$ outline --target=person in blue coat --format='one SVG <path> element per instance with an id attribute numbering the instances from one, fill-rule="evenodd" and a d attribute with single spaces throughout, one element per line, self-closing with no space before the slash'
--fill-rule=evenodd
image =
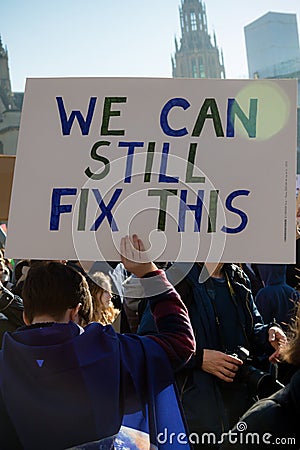
<path id="1" fill-rule="evenodd" d="M 286 265 L 282 264 L 258 264 L 257 268 L 259 272 L 261 280 L 263 281 L 264 287 L 259 290 L 255 298 L 255 302 L 260 313 L 266 323 L 270 322 L 273 320 L 280 324 L 283 329 L 287 330 L 289 325 L 294 317 L 299 298 L 299 292 L 295 289 L 286 283 Z"/>
<path id="2" fill-rule="evenodd" d="M 135 234 L 130 240 L 127 236 L 121 240 L 122 261 L 125 267 L 140 278 L 151 307 L 159 333 L 155 336 L 118 335 L 110 325 L 104 326 L 99 323 L 92 323 L 83 328 L 77 324 L 81 321 L 88 322 L 92 312 L 92 302 L 87 283 L 82 274 L 72 268 L 57 262 L 43 262 L 30 269 L 23 288 L 25 326 L 12 333 L 5 333 L 3 341 L 3 348 L 0 354 L 0 450 L 28 450 L 97 449 L 128 448 L 135 450 L 146 447 L 161 450 L 190 448 L 189 442 L 173 384 L 173 370 L 179 369 L 191 356 L 195 349 L 195 343 L 187 311 L 179 296 L 161 271 L 151 262 L 143 262 L 143 242 Z"/>

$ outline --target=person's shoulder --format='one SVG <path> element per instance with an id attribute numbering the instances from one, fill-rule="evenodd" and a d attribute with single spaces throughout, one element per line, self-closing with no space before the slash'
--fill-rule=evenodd
<path id="1" fill-rule="evenodd" d="M 242 435 L 237 439 L 238 444 L 234 447 L 237 449 L 249 448 L 253 449 L 258 448 L 256 444 L 250 445 L 245 447 L 243 439 L 248 436 L 255 436 L 260 441 L 259 448 L 269 448 L 269 444 L 272 444 L 276 439 L 281 439 L 288 436 L 296 442 L 298 439 L 298 424 L 297 419 L 298 415 L 295 411 L 293 403 L 291 400 L 289 384 L 287 386 L 269 397 L 258 401 L 241 417 L 239 421 L 230 432 L 234 436 Z M 226 437 L 220 448 L 223 450 L 232 448 L 232 442 Z M 294 446 L 290 448 L 296 448 Z"/>
<path id="2" fill-rule="evenodd" d="M 259 401 L 247 411 L 241 420 L 247 422 L 249 426 L 249 424 L 255 424 L 259 425 L 260 421 L 269 420 L 273 421 L 273 415 L 281 412 L 282 403 L 273 398 L 267 398 Z M 263 422 L 260 423 L 263 424 Z"/>
<path id="3" fill-rule="evenodd" d="M 81 328 L 81 333 L 77 336 L 78 342 L 74 344 L 86 349 L 91 352 L 98 348 L 97 350 L 106 348 L 108 350 L 109 348 L 113 351 L 119 344 L 120 337 L 121 335 L 115 331 L 112 325 L 103 325 L 97 322 L 91 322 L 83 328 Z"/>
<path id="4" fill-rule="evenodd" d="M 241 420 L 245 422 L 249 431 L 268 431 L 269 427 L 273 428 L 277 426 L 282 428 L 289 427 L 291 424 L 290 418 L 294 416 L 294 406 L 290 394 L 290 386 L 288 385 L 271 396 L 267 398 L 260 400 L 251 407 L 244 415 Z"/>
<path id="5" fill-rule="evenodd" d="M 229 275 L 232 280 L 241 284 L 246 285 L 244 286 L 249 287 L 250 283 L 249 279 L 245 272 L 244 271 L 239 265 L 232 263 L 226 263 L 225 262 L 224 267 L 225 272 Z"/>
<path id="6" fill-rule="evenodd" d="M 83 333 L 90 333 L 88 334 L 95 333 L 115 334 L 116 334 L 112 325 L 102 325 L 101 323 L 97 322 L 91 322 L 83 328 Z"/>

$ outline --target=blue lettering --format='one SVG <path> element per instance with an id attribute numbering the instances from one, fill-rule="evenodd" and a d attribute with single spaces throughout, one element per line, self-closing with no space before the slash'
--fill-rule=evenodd
<path id="1" fill-rule="evenodd" d="M 88 135 L 95 108 L 97 97 L 91 97 L 90 100 L 86 119 L 85 120 L 82 114 L 79 110 L 72 111 L 68 120 L 62 97 L 56 97 L 60 118 L 62 130 L 63 135 L 70 135 L 71 129 L 76 116 L 81 130 L 82 135 Z"/>
<path id="2" fill-rule="evenodd" d="M 78 189 L 74 188 L 54 188 L 52 194 L 52 201 L 50 221 L 50 231 L 56 231 L 59 229 L 60 219 L 60 215 L 63 213 L 70 213 L 72 210 L 72 205 L 70 204 L 64 205 L 60 205 L 61 197 L 67 195 L 76 195 Z"/>
<path id="3" fill-rule="evenodd" d="M 250 138 L 255 138 L 256 136 L 257 107 L 258 99 L 250 99 L 250 105 L 249 116 L 248 118 L 240 107 L 238 103 L 234 98 L 228 99 L 227 118 L 227 124 L 226 137 L 235 137 L 235 127 L 234 129 L 235 122 L 235 116 L 237 116 L 240 120 L 247 133 Z"/>
<path id="4" fill-rule="evenodd" d="M 168 143 L 164 143 L 161 161 L 159 180 L 160 183 L 178 183 L 179 181 L 179 177 L 171 177 L 167 175 L 166 174 L 169 149 L 170 144 Z"/>
<path id="5" fill-rule="evenodd" d="M 183 98 L 173 98 L 166 103 L 161 112 L 160 119 L 160 124 L 163 131 L 166 135 L 176 137 L 180 137 L 185 135 L 188 134 L 188 130 L 185 127 L 177 130 L 172 129 L 169 124 L 168 121 L 168 115 L 171 109 L 175 107 L 180 107 L 184 109 L 185 110 L 190 107 L 190 103 L 185 99 Z"/>
<path id="6" fill-rule="evenodd" d="M 128 150 L 126 163 L 125 176 L 124 183 L 131 183 L 132 168 L 133 162 L 133 158 L 135 147 L 143 147 L 145 143 L 141 142 L 119 142 L 119 147 L 128 147 Z"/>
<path id="7" fill-rule="evenodd" d="M 179 215 L 178 232 L 184 232 L 185 228 L 186 214 L 188 210 L 195 212 L 195 216 L 194 231 L 199 232 L 201 228 L 202 209 L 203 205 L 204 190 L 199 190 L 198 192 L 197 201 L 196 205 L 189 205 L 186 203 L 187 195 L 187 190 L 181 190 L 180 201 Z"/>
<path id="8" fill-rule="evenodd" d="M 122 189 L 116 189 L 108 205 L 105 205 L 105 204 L 98 189 L 92 189 L 92 190 L 97 202 L 100 209 L 102 211 L 100 215 L 92 226 L 90 230 L 91 231 L 97 231 L 100 225 L 106 217 L 110 225 L 112 231 L 118 231 L 118 228 L 111 211 L 113 207 L 116 203 L 122 192 Z"/>
<path id="9" fill-rule="evenodd" d="M 232 203 L 235 198 L 239 196 L 247 196 L 251 193 L 250 192 L 249 190 L 236 190 L 238 191 L 234 191 L 230 194 L 228 196 L 226 200 L 225 205 L 228 210 L 229 211 L 239 215 L 241 219 L 241 221 L 240 225 L 236 228 L 229 228 L 225 226 L 222 227 L 221 231 L 222 231 L 229 234 L 235 234 L 240 232 L 246 228 L 248 221 L 248 216 L 242 211 L 232 206 Z"/>

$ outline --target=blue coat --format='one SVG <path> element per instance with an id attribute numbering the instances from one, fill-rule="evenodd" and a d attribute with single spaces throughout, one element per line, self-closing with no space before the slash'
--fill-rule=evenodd
<path id="1" fill-rule="evenodd" d="M 171 366 L 164 350 L 152 338 L 116 334 L 111 326 L 104 327 L 96 322 L 88 325 L 82 333 L 75 323 L 66 324 L 33 325 L 4 336 L 3 349 L 0 353 L 0 448 L 4 450 L 58 450 L 73 447 L 90 449 L 110 449 L 113 441 L 117 439 L 124 441 L 124 445 L 133 450 L 139 450 L 138 440 L 145 433 L 149 436 L 152 443 L 160 449 L 176 449 L 189 448 L 188 442 L 184 445 L 176 441 L 171 444 L 164 435 L 160 443 L 157 437 L 167 429 L 179 433 L 185 431 L 172 382 L 173 376 Z"/>
<path id="2" fill-rule="evenodd" d="M 291 319 L 295 316 L 295 309 L 299 299 L 299 293 L 293 288 L 286 283 L 286 265 L 282 264 L 258 264 L 257 267 L 261 278 L 264 283 L 264 287 L 258 291 L 255 300 L 257 306 L 265 322 L 271 322 L 274 318 L 282 327 L 288 329 L 287 324 L 291 323 Z"/>

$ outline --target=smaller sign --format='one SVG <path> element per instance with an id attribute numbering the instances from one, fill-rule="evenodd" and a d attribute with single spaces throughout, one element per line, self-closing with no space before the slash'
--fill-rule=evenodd
<path id="1" fill-rule="evenodd" d="M 7 221 L 8 219 L 9 210 L 11 194 L 13 177 L 15 162 L 15 156 L 0 155 L 0 178 L 1 182 L 0 189 L 0 221 Z"/>

